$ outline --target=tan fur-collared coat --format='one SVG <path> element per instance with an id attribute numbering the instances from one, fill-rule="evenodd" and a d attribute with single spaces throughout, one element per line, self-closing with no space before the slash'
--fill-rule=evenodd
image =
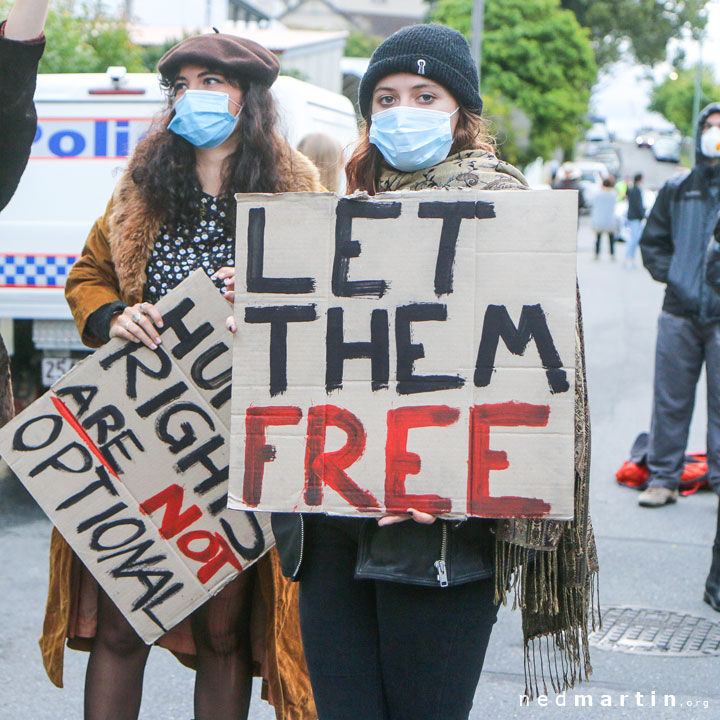
<path id="1" fill-rule="evenodd" d="M 145 269 L 158 233 L 164 223 L 152 210 L 126 172 L 118 184 L 103 217 L 97 220 L 90 233 L 79 259 L 73 267 L 66 285 L 66 297 L 84 344 L 97 348 L 102 342 L 85 331 L 88 317 L 104 304 L 120 300 L 128 304 L 140 303 L 146 279 Z M 256 563 L 258 581 L 253 595 L 251 629 L 256 674 L 263 676 L 264 697 L 268 695 L 279 720 L 308 720 L 316 717 L 300 636 L 296 585 L 283 578 L 275 548 Z M 78 624 L 80 587 L 87 572 L 59 533 L 53 528 L 50 555 L 50 574 L 47 608 L 40 645 L 47 674 L 55 685 L 62 687 L 64 645 L 89 651 L 92 640 L 88 632 L 78 633 Z M 294 191 L 322 191 L 317 170 L 305 156 L 293 151 L 281 169 L 284 176 L 290 179 Z M 193 653 L 179 652 L 166 642 L 184 664 L 194 666 Z"/>

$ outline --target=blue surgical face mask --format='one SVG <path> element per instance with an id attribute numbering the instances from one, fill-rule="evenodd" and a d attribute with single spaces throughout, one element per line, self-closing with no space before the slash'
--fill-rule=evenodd
<path id="1" fill-rule="evenodd" d="M 368 140 L 379 149 L 385 159 L 392 167 L 405 172 L 411 172 L 429 167 L 443 161 L 447 157 L 453 142 L 450 120 L 457 110 L 452 113 L 422 108 L 401 106 L 390 108 L 372 115 Z"/>
<path id="2" fill-rule="evenodd" d="M 200 90 L 186 90 L 174 106 L 175 116 L 168 126 L 169 130 L 182 137 L 198 148 L 209 149 L 217 147 L 230 137 L 239 122 L 239 113 L 235 117 L 229 110 L 229 105 L 231 101 L 228 94 L 223 92 Z"/>

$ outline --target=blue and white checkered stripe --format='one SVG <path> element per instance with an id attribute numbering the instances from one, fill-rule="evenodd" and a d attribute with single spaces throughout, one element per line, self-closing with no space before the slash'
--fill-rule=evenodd
<path id="1" fill-rule="evenodd" d="M 27 287 L 60 288 L 64 287 L 70 269 L 79 256 L 72 255 L 19 254 L 0 254 L 0 287 Z"/>

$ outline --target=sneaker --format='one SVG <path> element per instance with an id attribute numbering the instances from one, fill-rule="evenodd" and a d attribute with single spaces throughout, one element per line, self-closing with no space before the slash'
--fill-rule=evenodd
<path id="1" fill-rule="evenodd" d="M 645 507 L 660 507 L 664 505 L 677 502 L 679 494 L 678 489 L 672 489 L 664 487 L 655 487 L 651 486 L 641 493 L 638 499 L 638 505 Z"/>

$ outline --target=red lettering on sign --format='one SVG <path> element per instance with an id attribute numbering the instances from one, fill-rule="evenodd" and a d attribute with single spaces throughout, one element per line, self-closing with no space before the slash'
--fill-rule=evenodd
<path id="1" fill-rule="evenodd" d="M 418 474 L 421 468 L 421 460 L 418 454 L 407 451 L 408 429 L 415 427 L 443 427 L 451 425 L 458 420 L 460 413 L 459 409 L 439 405 L 396 408 L 388 411 L 387 418 L 385 500 L 386 509 L 390 512 L 406 512 L 409 507 L 428 513 L 437 514 L 451 511 L 451 499 L 431 494 L 420 495 L 406 494 L 405 483 L 407 474 Z"/>
<path id="2" fill-rule="evenodd" d="M 255 507 L 260 502 L 265 463 L 271 462 L 275 459 L 276 447 L 266 443 L 265 429 L 270 426 L 297 425 L 302 417 L 302 412 L 299 407 L 289 406 L 277 406 L 275 407 L 251 407 L 247 409 L 246 422 L 245 466 L 243 492 L 243 500 L 248 506 Z"/>
<path id="3" fill-rule="evenodd" d="M 476 405 L 471 408 L 470 423 L 468 488 L 467 495 L 467 511 L 469 515 L 496 517 L 542 517 L 550 511 L 550 505 L 541 499 L 514 496 L 489 497 L 489 474 L 491 470 L 502 470 L 509 467 L 506 451 L 489 449 L 490 427 L 495 426 L 518 426 L 545 427 L 548 422 L 550 410 L 549 406 L 510 401 L 505 403 L 495 404 Z"/>
<path id="4" fill-rule="evenodd" d="M 195 561 L 205 563 L 197 572 L 197 576 L 201 583 L 205 584 L 226 564 L 230 564 L 240 572 L 243 570 L 242 566 L 225 539 L 218 533 L 214 533 L 204 530 L 188 531 L 177 540 L 177 545 L 183 554 Z M 202 550 L 198 551 L 190 548 L 190 543 L 203 539 L 208 545 Z"/>
<path id="5" fill-rule="evenodd" d="M 320 505 L 322 501 L 324 483 L 336 491 L 351 504 L 359 509 L 379 508 L 380 504 L 372 494 L 360 488 L 344 471 L 360 458 L 365 450 L 366 432 L 360 420 L 350 412 L 332 405 L 310 407 L 308 414 L 308 430 L 305 461 L 305 502 L 309 505 Z M 347 442 L 340 450 L 324 453 L 327 426 L 337 427 L 347 434 Z"/>
<path id="6" fill-rule="evenodd" d="M 202 516 L 202 510 L 196 505 L 192 505 L 181 513 L 182 504 L 184 497 L 184 488 L 177 484 L 173 484 L 140 504 L 141 511 L 146 514 L 151 514 L 165 505 L 165 510 L 159 532 L 162 537 L 169 539 L 183 531 Z"/>

